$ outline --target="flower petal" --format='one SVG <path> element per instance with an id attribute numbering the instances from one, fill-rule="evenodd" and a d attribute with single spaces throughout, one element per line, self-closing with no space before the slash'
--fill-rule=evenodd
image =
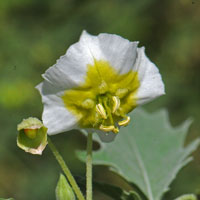
<path id="1" fill-rule="evenodd" d="M 43 113 L 42 116 L 43 122 L 46 127 L 48 127 L 48 129 L 47 134 L 52 135 L 63 132 L 73 129 L 77 127 L 77 120 L 66 108 L 60 96 L 64 93 L 62 92 L 61 92 L 56 88 L 52 86 L 49 82 L 45 81 L 44 81 L 37 86 L 36 87 L 39 91 L 42 97 L 42 101 L 44 105 Z"/>
<path id="2" fill-rule="evenodd" d="M 158 69 L 155 64 L 151 62 L 145 54 L 145 49 L 143 46 L 142 48 L 138 48 L 137 51 L 138 55 L 137 56 L 136 62 L 134 65 L 133 70 L 138 72 L 139 76 L 140 83 L 140 87 L 138 88 L 137 97 L 137 104 L 139 104 L 140 105 L 152 100 L 155 98 L 165 94 L 164 84 L 162 80 L 161 76 Z"/>
<path id="3" fill-rule="evenodd" d="M 54 85 L 61 89 L 70 89 L 77 86 L 81 83 L 83 83 L 86 75 L 87 69 L 87 65 L 89 64 L 93 64 L 94 60 L 90 53 L 86 43 L 78 42 L 70 46 L 65 55 L 60 57 L 57 61 L 56 64 L 51 67 L 43 74 L 43 78 L 47 80 Z"/>
<path id="4" fill-rule="evenodd" d="M 89 34 L 85 31 L 84 30 L 81 36 L 80 41 L 83 45 L 83 46 L 87 46 L 91 54 L 94 59 L 99 60 L 107 61 L 109 62 L 111 66 L 115 68 L 117 72 L 121 73 L 121 74 L 129 72 L 132 68 L 134 63 L 135 63 L 137 52 L 137 48 L 138 42 L 130 42 L 130 41 L 119 36 L 114 34 L 108 34 L 104 33 L 100 34 L 97 36 L 93 36 Z"/>
<path id="5" fill-rule="evenodd" d="M 126 73 L 130 71 L 136 59 L 137 46 L 138 42 L 129 42 L 128 40 L 116 35 L 112 34 L 106 34 L 104 33 L 97 36 L 93 36 L 89 34 L 84 30 L 80 38 L 80 41 L 70 46 L 65 55 L 60 57 L 57 61 L 56 64 L 51 67 L 43 74 L 43 78 L 45 79 L 62 90 L 72 88 L 77 86 L 81 83 L 83 83 L 86 75 L 88 63 L 89 64 L 93 65 L 95 60 L 100 60 L 107 61 L 115 68 L 117 72 L 122 73 Z"/>

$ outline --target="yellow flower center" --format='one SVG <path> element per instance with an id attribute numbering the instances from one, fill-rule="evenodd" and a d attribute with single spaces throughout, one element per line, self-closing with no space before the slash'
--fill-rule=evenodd
<path id="1" fill-rule="evenodd" d="M 111 131 L 115 133 L 119 131 L 118 126 L 126 126 L 130 121 L 130 117 L 125 115 L 132 110 L 137 106 L 136 102 L 137 98 L 136 94 L 140 84 L 138 77 L 138 73 L 131 70 L 130 72 L 123 74 L 119 74 L 108 62 L 100 60 L 99 61 L 95 60 L 94 65 L 88 65 L 88 70 L 85 78 L 85 82 L 78 87 L 68 90 L 67 89 L 62 97 L 64 103 L 66 107 L 72 114 L 76 116 L 79 123 L 80 127 L 85 128 L 95 128 L 107 132 Z"/>

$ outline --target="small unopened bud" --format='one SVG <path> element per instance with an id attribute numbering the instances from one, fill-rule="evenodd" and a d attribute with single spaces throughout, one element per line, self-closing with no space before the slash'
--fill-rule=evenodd
<path id="1" fill-rule="evenodd" d="M 17 130 L 18 130 L 17 143 L 18 147 L 19 147 L 25 151 L 30 153 L 33 154 L 37 154 L 41 155 L 43 151 L 47 144 L 47 129 L 40 120 L 36 118 L 31 117 L 27 119 L 24 119 L 19 125 L 18 123 Z"/>
<path id="2" fill-rule="evenodd" d="M 75 200 L 75 196 L 73 191 L 71 187 L 67 181 L 64 175 L 61 174 L 59 180 L 57 184 L 56 191 L 56 200 Z"/>
<path id="3" fill-rule="evenodd" d="M 183 195 L 175 199 L 176 200 L 197 200 L 197 197 L 193 194 L 186 194 L 184 195 Z"/>

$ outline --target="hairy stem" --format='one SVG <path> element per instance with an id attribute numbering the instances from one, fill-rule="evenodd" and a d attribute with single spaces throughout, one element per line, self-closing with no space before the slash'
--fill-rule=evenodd
<path id="1" fill-rule="evenodd" d="M 62 157 L 58 151 L 55 146 L 52 142 L 50 138 L 48 136 L 48 145 L 50 148 L 52 152 L 59 164 L 67 178 L 73 189 L 75 193 L 79 200 L 85 200 L 85 199 L 81 191 L 74 178 L 66 164 Z"/>
<path id="2" fill-rule="evenodd" d="M 88 200 L 92 200 L 92 141 L 93 143 L 92 138 L 92 133 L 88 133 L 87 144 L 87 151 L 86 166 L 86 189 L 87 187 L 86 194 L 86 199 Z"/>

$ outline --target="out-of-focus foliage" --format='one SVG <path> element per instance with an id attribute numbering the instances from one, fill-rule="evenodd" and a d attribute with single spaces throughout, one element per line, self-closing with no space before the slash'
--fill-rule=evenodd
<path id="1" fill-rule="evenodd" d="M 0 198 L 0 200 L 15 200 L 11 198 L 7 199 Z"/>
<path id="2" fill-rule="evenodd" d="M 146 46 L 147 55 L 157 64 L 165 82 L 167 95 L 145 106 L 148 110 L 152 111 L 162 106 L 166 106 L 169 110 L 172 124 L 178 124 L 192 115 L 194 121 L 188 141 L 199 135 L 200 126 L 199 122 L 200 118 L 199 106 L 200 98 L 199 60 L 200 32 L 200 0 L 194 0 L 148 0 L 42 0 L 0 0 L 0 92 L 0 125 L 1 129 L 0 150 L 0 197 L 8 198 L 13 197 L 20 200 L 55 199 L 55 190 L 57 177 L 60 170 L 49 151 L 45 150 L 42 157 L 28 155 L 16 147 L 16 125 L 24 118 L 31 116 L 40 118 L 42 110 L 40 97 L 34 86 L 42 80 L 40 75 L 50 66 L 54 64 L 56 59 L 65 52 L 69 45 L 77 41 L 82 30 L 86 29 L 90 34 L 97 34 L 101 32 L 115 33 L 131 40 L 141 41 L 140 45 Z M 184 169 L 171 187 L 171 191 L 166 194 L 166 199 L 172 199 L 184 193 L 193 193 L 199 190 L 200 186 L 199 174 L 200 170 L 199 151 L 195 156 L 194 162 Z M 73 173 L 80 175 L 84 173 L 84 165 L 74 158 L 74 148 L 85 148 L 84 138 L 74 131 L 70 134 L 62 134 L 52 137 L 63 154 Z M 100 174 L 105 173 L 105 169 L 94 168 L 94 176 L 97 180 L 102 178 Z M 114 178 L 107 173 L 105 180 L 119 184 L 122 183 Z M 96 192 L 96 199 L 107 199 Z M 124 182 L 122 187 L 128 187 Z"/>
<path id="3" fill-rule="evenodd" d="M 175 199 L 176 200 L 197 200 L 197 197 L 195 195 L 191 194 L 185 194 L 187 195 L 183 195 Z"/>

